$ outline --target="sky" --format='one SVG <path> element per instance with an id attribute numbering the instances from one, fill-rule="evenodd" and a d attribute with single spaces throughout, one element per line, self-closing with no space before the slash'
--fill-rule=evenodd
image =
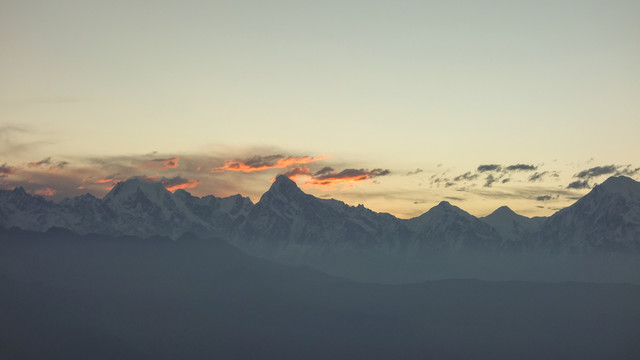
<path id="1" fill-rule="evenodd" d="M 526 216 L 547 216 L 571 204 L 609 176 L 624 175 L 640 180 L 640 1 L 192 1 L 52 1 L 0 0 L 0 189 L 22 188 L 55 201 L 89 192 L 101 198 L 116 182 L 134 177 L 161 182 L 171 191 L 182 187 L 197 196 L 242 194 L 257 202 L 278 174 L 290 175 L 304 191 L 323 198 L 333 198 L 405 218 L 417 216 L 444 200 L 482 217 L 503 204 Z"/>

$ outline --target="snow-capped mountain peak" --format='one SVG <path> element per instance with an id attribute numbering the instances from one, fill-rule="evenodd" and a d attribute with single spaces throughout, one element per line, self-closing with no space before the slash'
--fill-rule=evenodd
<path id="1" fill-rule="evenodd" d="M 286 204 L 292 205 L 296 203 L 304 202 L 309 200 L 309 195 L 304 193 L 297 185 L 294 181 L 283 175 L 278 175 L 268 191 L 263 194 L 259 202 L 263 204 L 271 204 L 280 203 L 281 205 Z"/>
<path id="2" fill-rule="evenodd" d="M 28 193 L 22 188 L 0 191 L 0 226 L 43 231 L 53 226 L 64 227 L 80 233 L 93 232 L 142 236 L 164 235 L 176 238 L 188 231 L 203 236 L 215 236 L 229 239 L 241 247 L 253 247 L 261 257 L 260 249 L 271 248 L 280 255 L 303 253 L 311 246 L 318 253 L 341 253 L 372 249 L 414 254 L 418 251 L 476 249 L 511 249 L 543 251 L 603 251 L 640 252 L 640 183 L 630 178 L 621 176 L 608 179 L 570 207 L 560 211 L 550 218 L 527 218 L 504 206 L 485 217 L 479 219 L 444 200 L 417 218 L 403 220 L 370 210 L 361 205 L 351 206 L 337 200 L 317 198 L 304 192 L 289 178 L 281 175 L 276 178 L 270 188 L 254 206 L 250 199 L 238 195 L 225 198 L 212 196 L 196 197 L 183 190 L 171 193 L 160 183 L 150 183 L 139 178 L 118 183 L 102 200 L 87 194 L 57 203 Z"/>
<path id="3" fill-rule="evenodd" d="M 284 175 L 278 175 L 269 190 L 269 192 L 276 192 L 282 194 L 297 194 L 302 193 L 302 191 L 293 180 Z"/>
<path id="4" fill-rule="evenodd" d="M 139 193 L 143 193 L 150 201 L 158 200 L 171 194 L 160 182 L 145 182 L 138 179 L 130 179 L 125 181 L 117 183 L 111 191 L 105 195 L 104 200 L 111 201 L 118 199 L 129 199 L 135 196 Z"/>
<path id="5" fill-rule="evenodd" d="M 508 207 L 506 206 L 501 206 L 489 215 L 480 219 L 494 228 L 498 231 L 504 240 L 524 242 L 522 240 L 530 239 L 534 234 L 542 225 L 546 218 L 529 218 L 518 214 Z"/>
<path id="6" fill-rule="evenodd" d="M 512 210 L 512 209 L 507 206 L 501 206 L 494 211 L 488 216 L 497 216 L 504 217 L 517 215 L 519 215 Z"/>
<path id="7" fill-rule="evenodd" d="M 494 226 L 501 223 L 508 223 L 515 222 L 520 223 L 529 221 L 531 219 L 525 216 L 519 214 L 515 212 L 507 206 L 501 206 L 494 211 L 490 214 L 480 219 Z M 534 221 L 539 221 L 538 219 Z"/>
<path id="8" fill-rule="evenodd" d="M 451 204 L 447 201 L 441 201 L 439 204 L 433 207 L 426 212 L 415 219 L 420 223 L 420 220 L 427 221 L 433 221 L 438 219 L 444 216 L 450 216 L 454 215 L 461 216 L 467 218 L 472 218 L 473 216 L 468 213 L 460 208 Z"/>
<path id="9" fill-rule="evenodd" d="M 640 251 L 640 183 L 630 178 L 623 176 L 609 178 L 571 206 L 561 210 L 549 218 L 543 229 L 541 239 L 545 244 L 547 248 L 561 248 L 576 252 L 585 252 L 598 251 L 602 252 L 619 251 L 627 251 L 636 252 Z"/>
<path id="10" fill-rule="evenodd" d="M 21 187 L 18 187 L 14 188 L 13 193 L 17 195 L 27 195 L 27 193 L 24 188 L 20 186 Z"/>
<path id="11" fill-rule="evenodd" d="M 609 178 L 601 184 L 596 186 L 593 190 L 598 189 L 607 193 L 621 195 L 627 197 L 635 197 L 640 196 L 640 183 L 628 177 L 624 176 L 618 176 L 616 177 L 611 177 Z"/>

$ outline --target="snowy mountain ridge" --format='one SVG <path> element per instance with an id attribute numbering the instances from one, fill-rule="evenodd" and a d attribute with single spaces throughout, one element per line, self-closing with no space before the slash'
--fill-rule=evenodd
<path id="1" fill-rule="evenodd" d="M 320 199 L 305 193 L 287 176 L 278 176 L 270 188 L 255 205 L 247 198 L 237 195 L 225 198 L 211 196 L 195 197 L 184 190 L 170 192 L 158 183 L 149 183 L 135 179 L 119 183 L 101 200 L 88 194 L 55 203 L 27 193 L 21 188 L 0 191 L 0 226 L 7 228 L 14 226 L 28 230 L 44 231 L 52 227 L 66 228 L 81 234 L 92 233 L 146 237 L 158 235 L 176 238 L 188 232 L 204 237 L 216 237 L 226 239 L 248 252 L 260 256 L 302 262 L 307 258 L 356 255 L 373 253 L 411 257 L 430 252 L 501 251 L 577 252 L 582 253 L 599 252 L 640 253 L 640 183 L 623 176 L 610 178 L 574 204 L 547 218 L 528 218 L 517 214 L 507 207 L 501 207 L 486 217 L 478 218 L 446 202 L 442 202 L 420 216 L 406 220 L 384 213 L 378 213 L 361 206 L 350 206 L 336 199 Z"/>
<path id="2" fill-rule="evenodd" d="M 63 200 L 59 204 L 28 194 L 21 187 L 12 191 L 0 190 L 0 226 L 7 227 L 15 226 L 28 230 L 44 231 L 52 227 L 66 228 L 81 234 L 98 233 L 113 235 L 129 235 L 143 237 L 159 235 L 175 238 L 188 232 L 203 236 L 209 236 L 213 233 L 220 234 L 228 234 L 236 220 L 243 217 L 253 205 L 249 199 L 237 195 L 225 198 L 207 196 L 200 198 L 192 196 L 188 192 L 179 190 L 174 193 L 169 192 L 159 183 L 148 183 L 135 179 L 131 179 L 117 184 L 103 199 L 96 198 L 89 194 Z"/>

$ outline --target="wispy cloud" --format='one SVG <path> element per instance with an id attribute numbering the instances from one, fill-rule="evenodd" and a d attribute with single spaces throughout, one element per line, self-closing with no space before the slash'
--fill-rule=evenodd
<path id="1" fill-rule="evenodd" d="M 537 172 L 530 176 L 528 180 L 531 182 L 535 182 L 541 180 L 542 180 L 543 177 L 549 173 L 548 171 L 544 171 L 542 172 Z"/>
<path id="2" fill-rule="evenodd" d="M 587 180 L 579 181 L 581 180 L 577 180 L 572 182 L 566 187 L 569 189 L 589 189 L 592 187 Z"/>
<path id="3" fill-rule="evenodd" d="M 640 167 L 636 168 L 635 169 L 630 166 L 632 165 L 627 165 L 624 167 L 619 167 L 616 172 L 615 176 L 619 176 L 622 175 L 631 177 L 635 176 L 640 173 Z"/>
<path id="4" fill-rule="evenodd" d="M 157 169 L 161 170 L 166 171 L 177 168 L 179 165 L 179 157 L 170 157 L 172 158 L 146 160 L 142 161 L 141 169 Z"/>
<path id="5" fill-rule="evenodd" d="M 150 183 L 157 182 L 161 183 L 167 190 L 173 192 L 179 189 L 192 189 L 196 187 L 202 183 L 202 181 L 198 179 L 193 179 L 187 178 L 180 176 L 169 177 L 149 176 L 135 176 L 134 178 Z"/>
<path id="6" fill-rule="evenodd" d="M 131 178 L 138 178 L 160 182 L 168 189 L 172 191 L 179 189 L 194 189 L 196 195 L 206 195 L 227 196 L 239 193 L 259 198 L 278 169 L 293 178 L 298 177 L 302 186 L 325 191 L 336 185 L 339 190 L 351 188 L 359 184 L 376 184 L 375 178 L 390 175 L 390 170 L 378 168 L 371 169 L 349 166 L 336 169 L 335 162 L 329 166 L 318 166 L 321 160 L 329 161 L 330 156 L 288 156 L 278 152 L 273 155 L 242 157 L 235 157 L 222 153 L 210 155 L 200 154 L 162 154 L 154 152 L 149 154 L 124 156 L 94 157 L 85 158 L 77 157 L 72 158 L 72 162 L 48 157 L 16 166 L 5 163 L 0 167 L 0 188 L 11 188 L 24 185 L 32 194 L 37 190 L 44 194 L 43 189 L 49 188 L 56 191 L 46 193 L 57 199 L 89 192 L 100 198 L 118 182 Z M 202 169 L 212 169 L 215 171 L 199 171 Z"/>
<path id="7" fill-rule="evenodd" d="M 597 179 L 603 176 L 619 176 L 623 175 L 632 177 L 640 173 L 640 168 L 633 168 L 630 164 L 624 165 L 609 164 L 609 165 L 596 166 L 580 171 L 572 176 L 578 179 L 568 184 L 567 188 L 579 190 L 582 189 L 589 189 L 593 187 L 592 181 L 598 181 Z"/>
<path id="8" fill-rule="evenodd" d="M 582 179 L 589 179 L 603 175 L 610 175 L 616 173 L 619 166 L 613 165 L 608 165 L 604 166 L 598 166 L 587 169 L 580 172 L 573 176 Z"/>
<path id="9" fill-rule="evenodd" d="M 445 199 L 455 201 L 465 201 L 466 199 L 459 197 L 450 196 L 446 196 Z"/>
<path id="10" fill-rule="evenodd" d="M 246 173 L 262 171 L 273 169 L 279 169 L 303 165 L 324 159 L 328 156 L 323 155 L 314 157 L 308 156 L 297 157 L 293 156 L 286 156 L 279 154 L 262 156 L 258 155 L 249 158 L 237 160 L 235 159 L 227 160 L 224 165 L 211 170 L 212 173 L 229 171 Z"/>
<path id="11" fill-rule="evenodd" d="M 555 186 L 524 186 L 520 187 L 515 187 L 507 188 L 503 187 L 497 188 L 468 188 L 460 189 L 461 192 L 474 194 L 485 198 L 500 199 L 510 199 L 519 200 L 526 199 L 537 200 L 539 196 L 551 196 L 556 199 L 564 198 L 562 199 L 575 200 L 580 198 L 583 196 L 570 189 L 559 188 Z M 546 195 L 539 195 L 542 193 Z"/>
<path id="12" fill-rule="evenodd" d="M 483 187 L 492 187 L 495 183 L 504 184 L 512 181 L 513 176 L 518 176 L 514 173 L 521 172 L 529 172 L 537 170 L 538 166 L 529 164 L 517 163 L 506 167 L 499 164 L 481 164 L 473 171 L 468 171 L 452 178 L 446 177 L 444 173 L 441 175 L 433 175 L 431 178 L 431 185 L 437 185 L 444 184 L 444 187 L 450 187 L 460 185 L 468 186 L 468 183 L 480 185 L 476 182 L 484 173 L 488 173 L 484 178 Z M 544 172 L 537 172 L 529 177 L 529 181 L 536 181 L 542 179 L 542 177 L 548 174 L 556 176 L 557 172 L 542 171 Z"/>
<path id="13" fill-rule="evenodd" d="M 559 197 L 559 195 L 542 195 L 535 197 L 535 200 L 538 201 L 547 201 L 560 198 Z"/>
<path id="14" fill-rule="evenodd" d="M 351 187 L 356 183 L 366 181 L 378 177 L 385 176 L 390 174 L 390 170 L 386 169 L 356 169 L 350 168 L 338 171 L 331 167 L 324 167 L 313 174 L 308 167 L 294 167 L 283 173 L 293 180 L 301 183 L 303 187 L 330 188 L 334 188 L 339 185 L 345 188 Z"/>
<path id="15" fill-rule="evenodd" d="M 516 165 L 511 165 L 506 167 L 505 170 L 510 171 L 532 171 L 537 170 L 537 166 L 525 164 L 514 164 Z"/>
<path id="16" fill-rule="evenodd" d="M 0 153 L 4 156 L 23 154 L 28 152 L 41 145 L 49 143 L 48 142 L 34 139 L 33 132 L 25 127 L 16 125 L 6 124 L 0 126 Z"/>
<path id="17" fill-rule="evenodd" d="M 32 191 L 33 194 L 44 196 L 51 196 L 55 195 L 57 191 L 54 189 L 50 188 L 46 187 L 48 188 L 39 188 Z"/>
<path id="18" fill-rule="evenodd" d="M 57 171 L 62 169 L 70 163 L 66 161 L 53 161 L 51 157 L 46 158 L 36 162 L 31 162 L 27 164 L 27 167 L 32 169 L 39 168 L 43 168 L 48 172 L 52 172 Z"/>
<path id="19" fill-rule="evenodd" d="M 491 174 L 490 174 L 486 176 L 484 187 L 490 187 L 492 186 L 494 182 L 499 181 Z"/>
<path id="20" fill-rule="evenodd" d="M 2 163 L 4 164 L 0 165 L 0 177 L 5 177 L 13 174 L 16 172 L 17 168 L 10 166 L 6 163 Z"/>
<path id="21" fill-rule="evenodd" d="M 484 165 L 480 165 L 477 167 L 477 171 L 481 173 L 484 172 L 496 171 L 500 171 L 501 170 L 501 166 L 497 164 L 486 164 Z"/>
<path id="22" fill-rule="evenodd" d="M 457 182 L 460 181 L 471 181 L 476 179 L 480 176 L 477 174 L 472 174 L 471 172 L 467 172 L 465 173 L 460 175 L 454 178 L 453 180 Z"/>

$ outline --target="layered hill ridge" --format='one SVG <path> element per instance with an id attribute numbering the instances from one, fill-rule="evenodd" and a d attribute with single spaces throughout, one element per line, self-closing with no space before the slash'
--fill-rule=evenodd
<path id="1" fill-rule="evenodd" d="M 164 237 L 145 239 L 96 235 L 79 235 L 59 229 L 42 232 L 0 228 L 0 345 L 0 359 L 133 359 L 137 360 L 212 359 L 392 359 L 452 359 L 631 359 L 640 357 L 637 336 L 640 330 L 640 286 L 628 284 L 502 282 L 452 279 L 439 281 L 389 285 L 357 283 L 329 276 L 305 267 L 290 267 L 251 257 L 219 239 L 199 239 L 186 236 L 174 240 Z"/>
<path id="2" fill-rule="evenodd" d="M 0 226 L 8 228 L 13 226 L 28 230 L 44 231 L 52 227 L 66 228 L 81 234 L 92 233 L 146 237 L 158 235 L 176 238 L 187 232 L 203 237 L 217 237 L 227 240 L 252 254 L 294 263 L 306 263 L 309 258 L 371 254 L 383 256 L 415 257 L 425 253 L 481 251 L 490 252 L 519 252 L 640 253 L 640 183 L 623 176 L 610 178 L 574 204 L 548 218 L 528 218 L 517 214 L 507 207 L 502 207 L 486 217 L 478 218 L 445 201 L 419 216 L 408 220 L 399 219 L 389 214 L 374 212 L 361 205 L 351 206 L 335 199 L 321 199 L 305 193 L 287 176 L 278 176 L 270 188 L 255 205 L 247 198 L 237 195 L 225 198 L 210 196 L 196 197 L 181 189 L 172 193 L 159 184 L 133 179 L 117 184 L 102 200 L 88 194 L 56 203 L 27 193 L 21 188 L 0 191 Z"/>

